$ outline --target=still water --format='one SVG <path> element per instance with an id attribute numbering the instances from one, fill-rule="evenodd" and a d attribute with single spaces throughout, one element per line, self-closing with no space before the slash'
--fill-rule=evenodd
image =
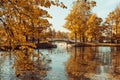
<path id="1" fill-rule="evenodd" d="M 57 44 L 57 48 L 47 50 L 45 49 L 40 49 L 40 50 L 43 54 L 43 56 L 47 56 L 47 59 L 50 60 L 49 65 L 48 64 L 49 69 L 43 79 L 38 79 L 37 80 L 120 80 L 120 48 L 118 47 L 83 47 L 75 48 L 67 46 L 65 43 L 55 43 Z M 0 57 L 0 80 L 20 80 L 22 79 L 19 79 L 14 75 L 15 71 L 12 67 L 14 61 L 12 58 L 8 57 L 2 58 L 4 57 Z M 27 79 L 27 80 L 36 80 L 36 79 L 32 79 L 28 78 Z M 21 80 L 26 80 L 24 78 Z M 3 52 L 2 52 L 0 53 L 5 53 Z M 37 53 L 37 50 L 36 51 Z"/>

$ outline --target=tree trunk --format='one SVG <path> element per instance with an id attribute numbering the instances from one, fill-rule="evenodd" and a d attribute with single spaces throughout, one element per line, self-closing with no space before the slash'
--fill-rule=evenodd
<path id="1" fill-rule="evenodd" d="M 75 31 L 75 45 L 77 42 L 77 33 Z"/>
<path id="2" fill-rule="evenodd" d="M 37 44 L 39 45 L 40 42 L 39 39 L 38 37 Z M 39 48 L 39 46 L 37 49 L 38 49 L 38 56 L 39 54 L 40 53 Z M 39 56 L 38 57 L 38 61 L 39 60 Z"/>

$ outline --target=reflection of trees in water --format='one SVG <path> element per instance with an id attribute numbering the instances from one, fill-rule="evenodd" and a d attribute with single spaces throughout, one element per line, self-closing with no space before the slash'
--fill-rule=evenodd
<path id="1" fill-rule="evenodd" d="M 29 50 L 31 49 L 27 50 L 28 51 L 24 50 L 15 50 L 13 54 L 13 51 L 10 55 L 10 52 L 0 53 L 0 55 L 3 55 L 1 56 L 0 57 L 0 79 L 5 80 L 18 80 L 16 79 L 23 80 L 44 80 L 44 79 L 46 75 L 48 70 L 50 69 L 49 64 L 52 61 L 48 58 L 50 57 L 46 54 L 39 53 L 39 54 L 38 56 L 38 52 L 41 52 L 36 50 L 34 51 L 33 49 Z M 1 76 L 2 74 L 2 78 Z"/>
<path id="2" fill-rule="evenodd" d="M 116 47 L 115 49 L 114 47 L 115 51 L 113 55 L 113 59 L 112 62 L 114 66 L 114 70 L 115 76 L 116 77 L 120 79 L 120 47 Z"/>
<path id="3" fill-rule="evenodd" d="M 92 73 L 95 72 L 96 63 L 93 61 L 93 56 L 91 55 L 94 55 L 90 52 L 93 51 L 89 48 L 79 47 L 81 48 L 77 49 L 79 48 L 75 49 L 74 53 L 75 51 L 75 54 L 71 54 L 71 56 L 67 63 L 66 64 L 66 70 L 70 80 L 74 80 L 72 79 L 77 80 L 87 80 L 88 79 L 89 80 L 89 76 L 90 74 L 88 73 Z M 73 53 L 72 51 L 71 53 Z"/>
<path id="4" fill-rule="evenodd" d="M 66 64 L 66 69 L 68 76 L 70 79 L 71 80 L 86 80 L 86 79 L 90 80 L 90 78 L 100 80 L 101 78 L 104 79 L 110 80 L 107 78 L 119 80 L 120 78 L 120 58 L 119 60 L 120 56 L 120 49 L 113 47 L 115 48 L 111 47 L 112 48 L 108 47 L 87 47 L 83 48 L 85 47 L 80 47 L 78 50 L 78 48 L 73 51 L 75 52 L 71 51 L 71 56 L 67 63 Z M 104 73 L 104 77 L 103 75 Z M 92 76 L 94 77 L 91 77 Z"/>
<path id="5" fill-rule="evenodd" d="M 43 80 L 44 76 L 45 77 L 49 67 L 48 66 L 49 61 L 47 61 L 45 57 L 41 58 L 39 58 L 39 55 L 34 53 L 33 50 L 29 51 L 31 50 L 27 51 L 26 51 L 22 50 L 24 51 L 15 51 L 14 58 L 14 63 L 13 67 L 15 68 L 15 73 L 17 77 L 21 80 Z"/>

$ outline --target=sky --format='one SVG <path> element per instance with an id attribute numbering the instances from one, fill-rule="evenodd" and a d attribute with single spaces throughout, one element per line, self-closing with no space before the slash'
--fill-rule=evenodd
<path id="1" fill-rule="evenodd" d="M 48 22 L 52 23 L 52 28 L 53 28 L 57 31 L 61 31 L 68 32 L 68 30 L 64 28 L 63 27 L 64 23 L 65 25 L 65 19 L 64 21 L 65 18 L 69 13 L 72 7 L 72 5 L 73 1 L 76 1 L 74 0 L 58 0 L 64 3 L 68 8 L 67 9 L 59 8 L 61 7 L 51 6 L 51 7 L 48 11 L 51 15 L 53 18 L 48 20 L 50 21 Z M 97 16 L 102 18 L 104 21 L 105 19 L 109 13 L 109 12 L 113 11 L 116 7 L 116 6 L 120 5 L 120 0 L 93 0 L 96 1 L 97 4 L 95 5 L 97 6 L 92 9 L 92 12 L 97 14 Z"/>

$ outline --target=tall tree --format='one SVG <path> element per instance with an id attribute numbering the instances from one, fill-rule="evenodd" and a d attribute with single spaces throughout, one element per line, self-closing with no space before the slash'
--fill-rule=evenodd
<path id="1" fill-rule="evenodd" d="M 85 40 L 85 33 L 87 29 L 86 21 L 88 20 L 88 17 L 90 13 L 91 8 L 95 6 L 96 4 L 96 2 L 92 1 L 82 0 L 78 0 L 74 2 L 73 5 L 72 9 L 66 18 L 65 17 L 66 22 L 64 26 L 66 28 L 71 31 L 71 32 L 75 34 L 76 38 L 77 38 L 78 35 L 80 39 L 83 43 Z"/>
<path id="2" fill-rule="evenodd" d="M 114 19 L 113 17 L 115 25 L 114 31 L 115 29 L 115 34 L 118 34 L 120 29 L 120 24 L 119 26 L 120 22 L 120 6 L 117 6 L 115 10 L 114 11 Z"/>
<path id="3" fill-rule="evenodd" d="M 97 14 L 91 14 L 89 17 L 88 22 L 87 20 L 87 25 L 88 27 L 86 32 L 86 36 L 88 40 L 92 41 L 93 39 L 95 41 L 99 39 L 99 38 L 102 34 L 103 30 L 102 32 L 103 28 L 103 26 L 100 26 L 100 24 L 102 21 L 103 20 L 95 15 Z"/>
<path id="4" fill-rule="evenodd" d="M 108 25 L 108 30 L 109 36 L 111 33 L 111 39 L 115 39 L 117 41 L 118 36 L 120 33 L 120 6 L 117 6 L 116 9 L 109 13 L 106 19 L 105 24 L 107 27 Z"/>

